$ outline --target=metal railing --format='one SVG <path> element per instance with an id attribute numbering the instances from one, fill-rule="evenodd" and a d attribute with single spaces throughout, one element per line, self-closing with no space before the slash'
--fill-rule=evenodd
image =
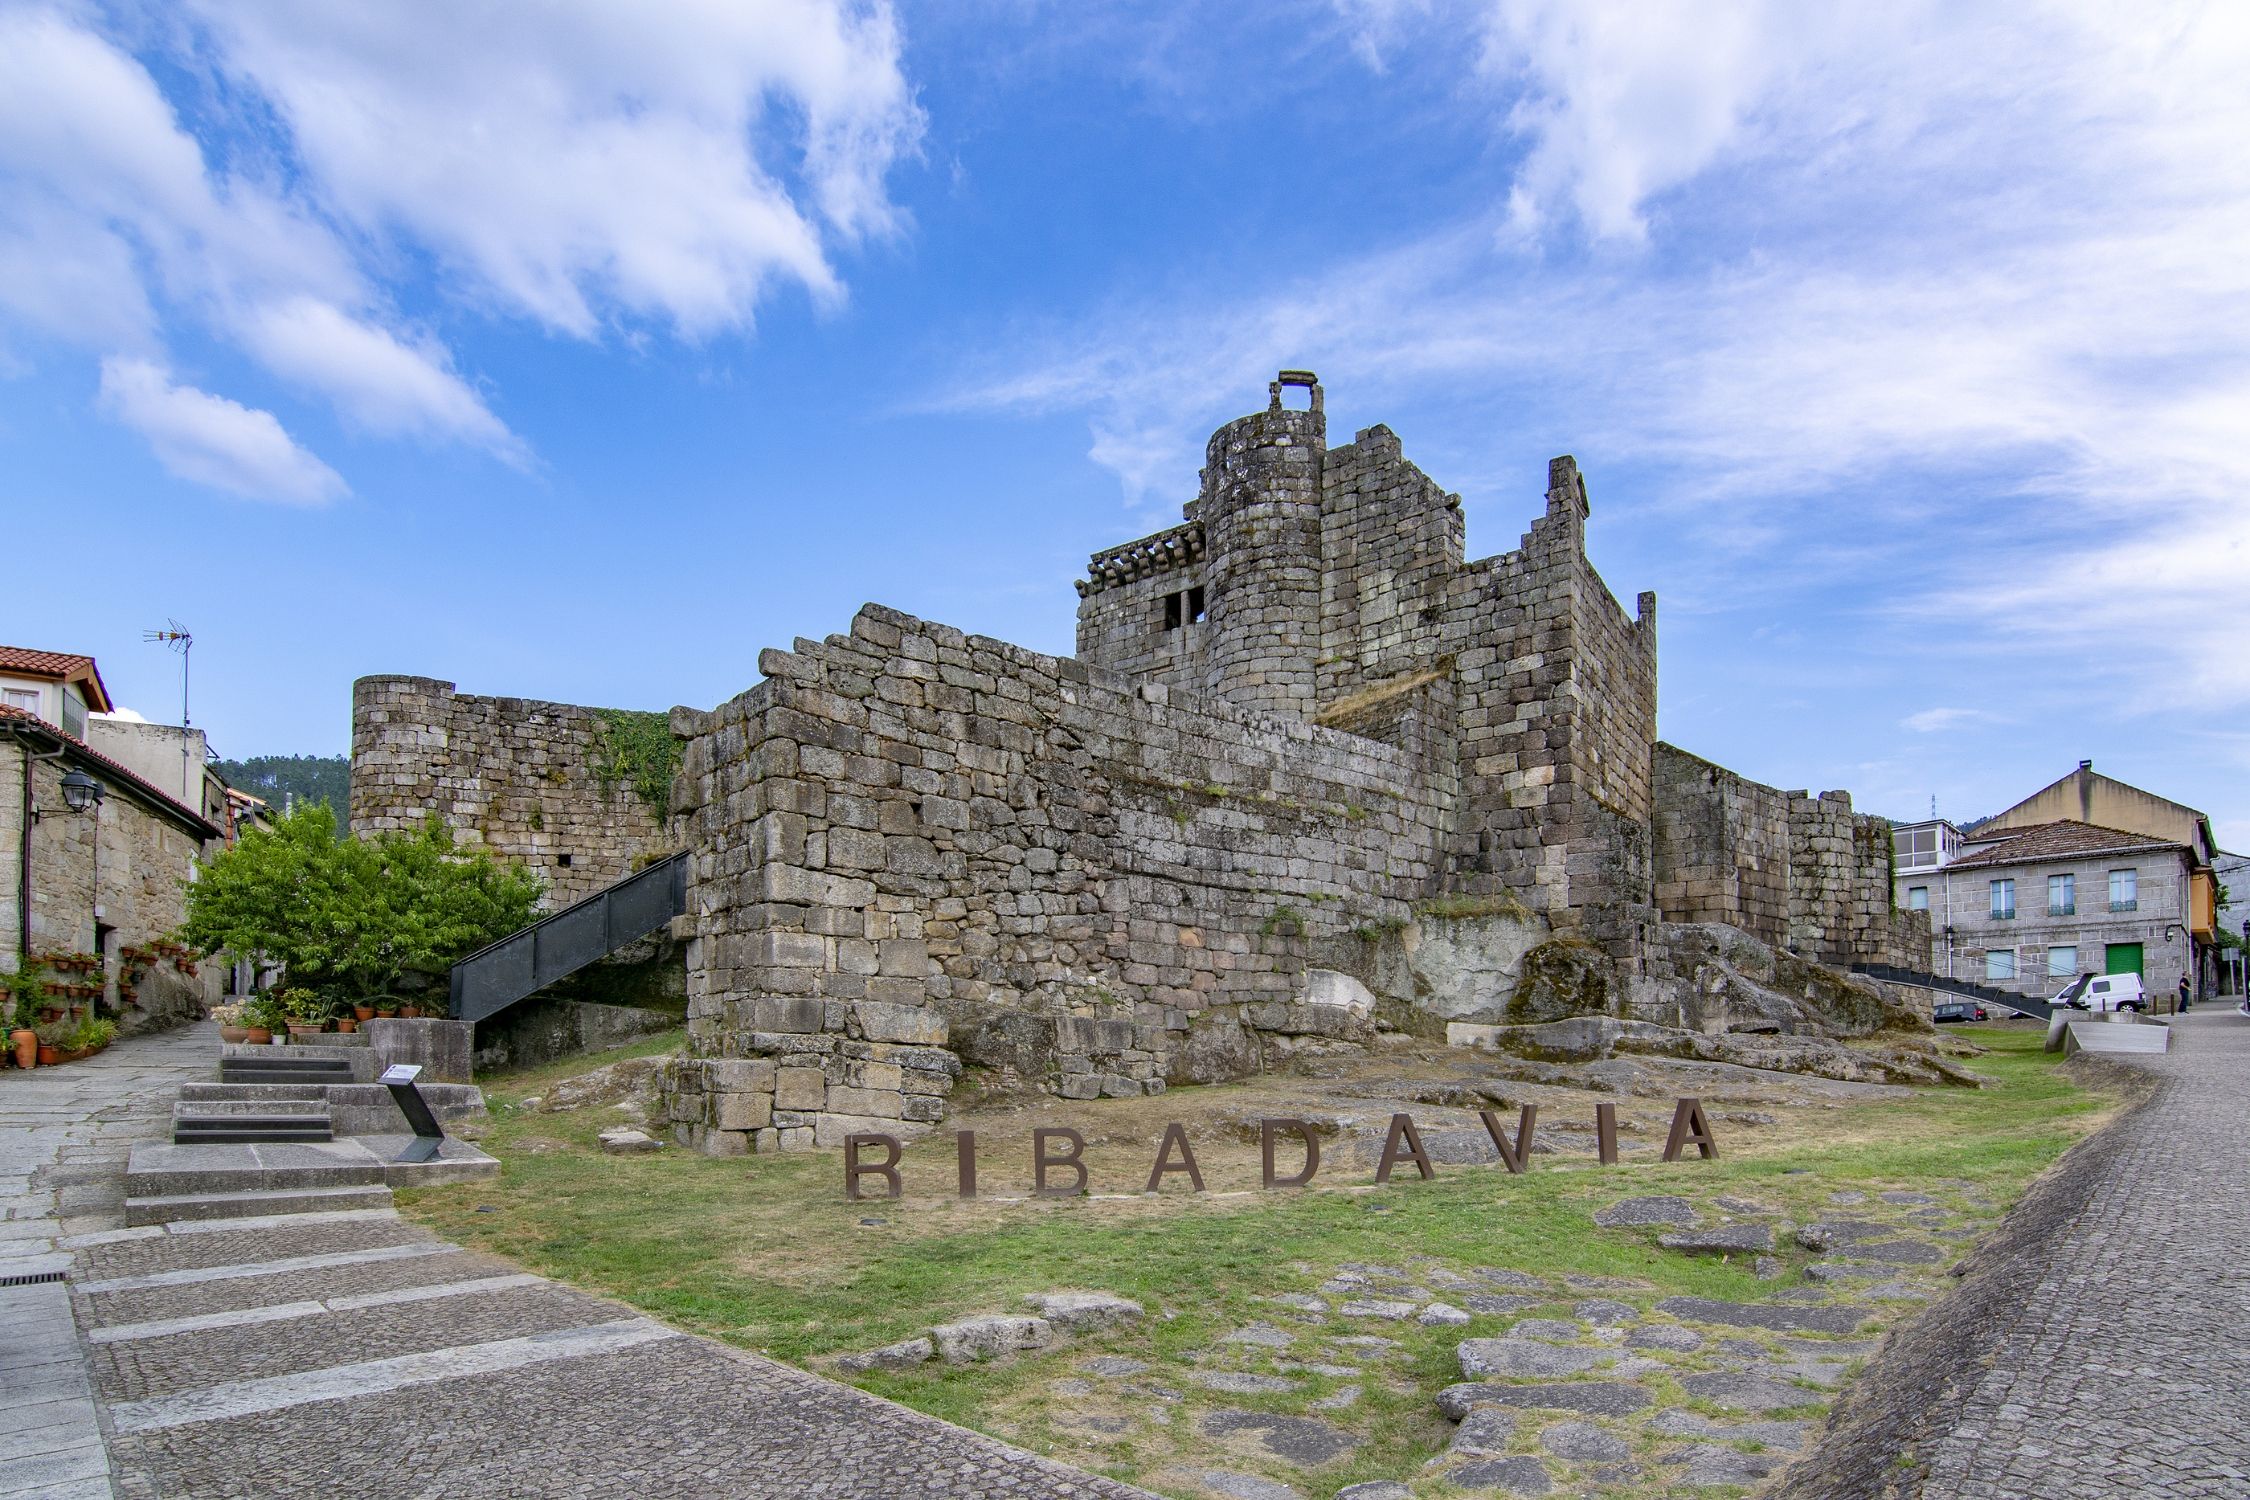
<path id="1" fill-rule="evenodd" d="M 480 1021 L 661 927 L 685 911 L 686 853 L 667 857 L 463 958 L 450 971 L 450 1011 L 454 1020 Z"/>
<path id="2" fill-rule="evenodd" d="M 1958 995 L 2035 1018 L 2048 1019 L 2053 1012 L 2048 1001 L 1966 980 L 1930 974 L 1887 964 L 1853 964 L 1850 971 L 1886 982 L 1904 984 Z"/>

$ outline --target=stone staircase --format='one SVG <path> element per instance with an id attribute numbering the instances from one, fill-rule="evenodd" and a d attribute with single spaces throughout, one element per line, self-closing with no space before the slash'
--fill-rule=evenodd
<path id="1" fill-rule="evenodd" d="M 469 1144 L 448 1137 L 437 1160 L 406 1164 L 395 1160 L 410 1140 L 409 1128 L 387 1088 L 374 1081 L 379 1063 L 364 1034 L 324 1036 L 318 1043 L 225 1047 L 217 1081 L 183 1083 L 173 1107 L 171 1142 L 138 1143 L 128 1157 L 125 1212 L 128 1225 L 389 1208 L 392 1187 L 488 1177 L 499 1165 Z M 419 1085 L 422 1096 L 442 1122 L 482 1115 L 482 1092 L 469 1083 Z"/>
<path id="2" fill-rule="evenodd" d="M 326 1099 L 273 1099 L 254 1097 L 225 1097 L 214 1099 L 182 1100 L 174 1105 L 172 1140 L 176 1145 L 242 1143 L 326 1142 L 334 1138 L 333 1122 Z"/>
<path id="3" fill-rule="evenodd" d="M 348 1084 L 358 1080 L 353 1058 L 343 1050 L 324 1047 L 268 1047 L 229 1049 L 220 1062 L 220 1082 L 242 1084 Z"/>

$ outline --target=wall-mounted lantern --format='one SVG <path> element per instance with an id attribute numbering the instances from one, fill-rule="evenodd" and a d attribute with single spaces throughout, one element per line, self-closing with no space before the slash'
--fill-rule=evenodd
<path id="1" fill-rule="evenodd" d="M 82 813 L 98 806 L 104 797 L 105 789 L 99 781 L 80 769 L 73 768 L 62 777 L 60 784 L 66 804 L 73 813 Z"/>

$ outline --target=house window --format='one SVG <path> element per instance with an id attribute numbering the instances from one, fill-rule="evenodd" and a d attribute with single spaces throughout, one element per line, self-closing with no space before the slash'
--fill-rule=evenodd
<path id="1" fill-rule="evenodd" d="M 2013 949 L 1987 950 L 1985 957 L 1985 977 L 1988 981 L 2001 980 L 2013 980 L 2016 976 L 2016 955 Z"/>
<path id="2" fill-rule="evenodd" d="M 1929 889 L 1925 886 L 1913 886 L 1907 890 L 1907 909 L 1914 911 L 1929 911 Z"/>
<path id="3" fill-rule="evenodd" d="M 1991 899 L 1990 914 L 1993 920 L 2008 920 L 2016 917 L 2015 884 L 2014 879 L 1997 879 L 1990 882 Z"/>
<path id="4" fill-rule="evenodd" d="M 1164 596 L 1164 631 L 1180 630 L 1184 625 L 1200 624 L 1205 618 L 1204 590 L 1200 585 Z"/>
<path id="5" fill-rule="evenodd" d="M 2076 946 L 2050 946 L 2047 950 L 2047 976 L 2052 977 L 2075 977 L 2078 968 Z"/>
<path id="6" fill-rule="evenodd" d="M 2114 912 L 2137 910 L 2137 869 L 2113 869 L 2108 873 L 2109 891 L 2109 908 Z"/>
<path id="7" fill-rule="evenodd" d="M 1939 829 L 1933 827 L 1897 830 L 1893 834 L 1896 866 L 1902 869 L 1930 868 L 1939 865 Z"/>
<path id="8" fill-rule="evenodd" d="M 2048 876 L 2048 916 L 2061 917 L 2075 915 L 2075 877 L 2071 873 Z"/>
<path id="9" fill-rule="evenodd" d="M 4 701 L 8 707 L 19 709 L 36 716 L 41 712 L 41 695 L 38 689 L 9 688 L 4 690 Z"/>

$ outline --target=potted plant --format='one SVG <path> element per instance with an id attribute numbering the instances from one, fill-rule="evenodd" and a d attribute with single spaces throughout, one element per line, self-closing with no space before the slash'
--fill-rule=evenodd
<path id="1" fill-rule="evenodd" d="M 374 1003 L 374 1009 L 378 1017 L 386 1019 L 395 1019 L 399 1012 L 399 1003 L 395 997 L 386 995 L 377 997 Z"/>
<path id="2" fill-rule="evenodd" d="M 68 1020 L 52 1020 L 41 1023 L 36 1029 L 37 1041 L 37 1059 L 40 1066 L 55 1066 L 65 1061 L 69 1041 L 76 1029 L 76 1023 Z"/>
<path id="3" fill-rule="evenodd" d="M 36 1065 L 38 1041 L 36 1026 L 44 988 L 36 967 L 28 967 L 21 972 L 0 976 L 6 994 L 12 997 L 10 1016 L 12 1023 L 9 1038 L 19 1068 L 29 1068 Z"/>
<path id="4" fill-rule="evenodd" d="M 358 1022 L 355 1005 L 339 1001 L 332 1004 L 332 1012 L 336 1029 L 340 1033 L 347 1034 L 356 1032 Z"/>
<path id="5" fill-rule="evenodd" d="M 89 1015 L 80 1020 L 61 1040 L 62 1061 L 76 1061 L 93 1055 L 104 1049 L 115 1039 L 117 1028 L 113 1021 Z"/>
<path id="6" fill-rule="evenodd" d="M 219 1024 L 222 1042 L 229 1044 L 240 1044 L 248 1040 L 249 1030 L 242 1020 L 242 1014 L 247 1002 L 235 1004 L 222 1004 L 212 1007 L 211 1015 Z"/>
<path id="7" fill-rule="evenodd" d="M 293 1039 L 317 1035 L 324 1031 L 329 1012 L 328 1002 L 315 991 L 308 988 L 297 987 L 284 990 L 278 998 L 289 1034 Z"/>
<path id="8" fill-rule="evenodd" d="M 242 1006 L 242 1019 L 247 1032 L 245 1040 L 252 1045 L 271 1044 L 275 1030 L 285 1025 L 286 1017 L 277 998 L 271 991 L 257 993 Z"/>
<path id="9" fill-rule="evenodd" d="M 373 1018 L 376 1014 L 376 1009 L 373 1001 L 362 1001 L 353 1005 L 352 1009 L 354 1017 L 357 1021 L 363 1022 Z"/>

